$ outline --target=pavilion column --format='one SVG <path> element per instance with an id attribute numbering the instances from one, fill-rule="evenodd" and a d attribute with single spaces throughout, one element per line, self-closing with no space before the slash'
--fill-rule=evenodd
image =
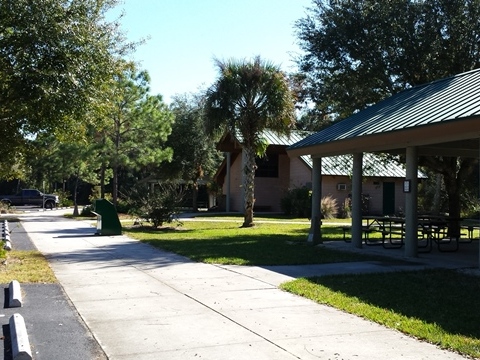
<path id="1" fill-rule="evenodd" d="M 406 152 L 406 180 L 410 183 L 407 190 L 404 185 L 405 197 L 405 257 L 418 257 L 418 216 L 417 212 L 418 196 L 418 152 L 416 147 L 407 147 Z"/>
<path id="2" fill-rule="evenodd" d="M 362 175 L 363 153 L 354 153 L 353 156 L 352 183 L 352 228 L 351 232 L 352 238 L 352 243 L 354 247 L 358 248 L 362 248 Z"/>
<path id="3" fill-rule="evenodd" d="M 317 158 L 312 158 L 313 167 L 312 172 L 312 207 L 311 222 L 311 226 L 307 240 L 309 242 L 316 244 L 322 243 L 321 230 L 321 208 L 322 184 L 321 171 L 322 161 L 321 156 Z"/>
<path id="4" fill-rule="evenodd" d="M 225 206 L 226 208 L 226 212 L 230 212 L 231 194 L 231 153 L 227 151 L 226 156 L 226 191 L 226 202 Z"/>

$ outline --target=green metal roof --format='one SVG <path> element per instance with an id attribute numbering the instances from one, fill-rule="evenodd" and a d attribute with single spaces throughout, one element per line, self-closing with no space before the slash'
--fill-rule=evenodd
<path id="1" fill-rule="evenodd" d="M 402 178 L 406 177 L 405 167 L 395 161 L 389 161 L 378 155 L 370 153 L 365 153 L 363 157 L 363 176 L 388 177 L 398 177 Z M 322 175 L 350 176 L 353 163 L 353 158 L 349 155 L 341 155 L 337 156 L 326 157 L 322 158 Z M 278 145 L 289 146 L 298 142 L 313 133 L 312 132 L 298 131 L 292 131 L 289 136 L 285 135 L 278 135 L 268 130 L 262 132 L 262 137 L 266 139 L 269 145 Z M 308 167 L 312 168 L 312 158 L 308 155 L 299 156 Z M 421 179 L 426 177 L 423 173 L 419 171 L 418 175 Z"/>
<path id="2" fill-rule="evenodd" d="M 472 71 L 405 90 L 363 110 L 321 131 L 307 137 L 290 146 L 287 150 L 294 150 L 346 139 L 358 138 L 376 134 L 380 134 L 414 128 L 426 127 L 436 124 L 461 120 L 480 116 L 480 68 Z"/>

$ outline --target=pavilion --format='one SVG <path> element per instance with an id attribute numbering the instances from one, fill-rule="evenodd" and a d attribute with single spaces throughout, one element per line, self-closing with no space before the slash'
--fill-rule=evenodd
<path id="1" fill-rule="evenodd" d="M 480 68 L 472 71 L 411 88 L 398 93 L 347 118 L 290 146 L 287 150 L 290 156 L 298 156 L 311 155 L 313 163 L 313 174 L 312 219 L 309 237 L 309 241 L 318 241 L 321 235 L 320 226 L 321 173 L 322 157 L 353 154 L 352 185 L 352 245 L 358 248 L 362 248 L 362 224 L 361 203 L 362 181 L 362 158 L 364 152 L 399 154 L 404 154 L 406 161 L 406 169 L 405 190 L 406 194 L 405 217 L 405 241 L 404 256 L 409 257 L 418 257 L 417 212 L 418 156 L 453 156 L 479 158 L 480 128 Z"/>

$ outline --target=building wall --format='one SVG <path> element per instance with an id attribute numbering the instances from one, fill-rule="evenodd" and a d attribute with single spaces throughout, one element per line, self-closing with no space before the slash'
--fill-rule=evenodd
<path id="1" fill-rule="evenodd" d="M 289 184 L 290 162 L 290 158 L 285 154 L 281 154 L 279 157 L 279 178 L 259 177 L 255 177 L 255 206 L 259 208 L 258 212 L 263 209 L 265 211 L 280 212 L 281 208 L 280 204 L 281 200 L 288 188 Z"/>
<path id="2" fill-rule="evenodd" d="M 241 167 L 242 163 L 242 156 L 240 155 L 235 158 L 231 165 L 231 177 L 230 190 L 231 194 L 230 201 L 230 210 L 235 212 L 236 211 L 242 211 L 243 198 L 242 183 Z M 224 185 L 223 193 L 226 194 L 226 188 Z"/>
<path id="3" fill-rule="evenodd" d="M 287 189 L 304 186 L 311 187 L 311 169 L 299 158 L 290 159 L 285 153 L 279 156 L 279 178 L 256 177 L 255 182 L 255 196 L 256 200 L 255 205 L 261 209 L 276 212 L 281 212 L 280 202 Z M 403 192 L 403 178 L 376 178 L 371 177 L 364 179 L 362 185 L 362 194 L 369 194 L 369 214 L 375 215 L 379 215 L 383 214 L 383 182 L 395 182 L 395 206 L 396 212 L 403 212 L 405 208 L 405 195 Z M 347 176 L 328 176 L 324 175 L 322 178 L 322 198 L 329 195 L 336 199 L 339 210 L 343 207 L 345 200 L 351 196 L 351 178 Z M 231 170 L 231 191 L 230 210 L 236 212 L 243 212 L 242 169 L 242 157 L 238 155 L 232 163 Z M 346 184 L 346 190 L 340 190 L 337 184 Z M 224 184 L 223 193 L 226 194 L 226 187 Z"/>
<path id="4" fill-rule="evenodd" d="M 305 186 L 311 188 L 312 174 L 311 169 L 299 158 L 297 157 L 290 160 L 290 173 L 289 188 L 299 188 Z"/>
<path id="5" fill-rule="evenodd" d="M 374 178 L 370 177 L 365 179 L 362 184 L 362 193 L 370 195 L 369 204 L 369 213 L 373 215 L 383 215 L 383 183 L 388 182 L 395 182 L 395 212 L 397 213 L 404 212 L 405 206 L 405 195 L 403 192 L 403 178 Z"/>
<path id="6" fill-rule="evenodd" d="M 402 189 L 402 185 L 403 179 L 389 179 L 367 178 L 362 185 L 362 192 L 369 195 L 370 199 L 369 204 L 369 212 L 379 214 L 383 214 L 383 190 L 382 185 L 383 181 L 391 181 L 396 183 L 395 188 L 396 195 L 395 200 L 397 211 L 404 208 L 405 198 Z M 348 176 L 344 176 L 322 175 L 322 197 L 330 196 L 334 198 L 340 211 L 351 196 L 351 178 Z M 312 175 L 311 170 L 300 158 L 291 159 L 290 172 L 290 188 L 306 186 L 311 188 Z"/>
<path id="7" fill-rule="evenodd" d="M 289 183 L 290 163 L 288 155 L 282 153 L 279 157 L 279 178 L 255 177 L 255 205 L 269 211 L 276 212 L 281 212 L 280 202 L 281 198 L 288 188 Z M 230 188 L 231 192 L 230 207 L 231 211 L 243 212 L 243 200 L 244 202 L 242 187 L 242 157 L 238 155 L 231 165 L 231 183 Z M 226 194 L 226 185 L 223 186 L 223 194 Z"/>

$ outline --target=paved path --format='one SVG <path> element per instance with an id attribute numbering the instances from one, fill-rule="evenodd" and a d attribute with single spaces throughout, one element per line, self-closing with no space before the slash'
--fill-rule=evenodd
<path id="1" fill-rule="evenodd" d="M 334 309 L 282 291 L 277 288 L 278 283 L 292 278 L 284 268 L 283 274 L 272 270 L 253 267 L 217 266 L 193 262 L 183 257 L 158 250 L 124 236 L 93 236 L 95 231 L 90 222 L 65 220 L 54 211 L 23 216 L 23 226 L 39 250 L 46 255 L 66 293 L 104 350 L 110 360 L 207 359 L 261 360 L 318 359 L 464 359 L 458 355 L 415 340 L 395 331 Z M 322 271 L 317 267 L 312 272 Z"/>

